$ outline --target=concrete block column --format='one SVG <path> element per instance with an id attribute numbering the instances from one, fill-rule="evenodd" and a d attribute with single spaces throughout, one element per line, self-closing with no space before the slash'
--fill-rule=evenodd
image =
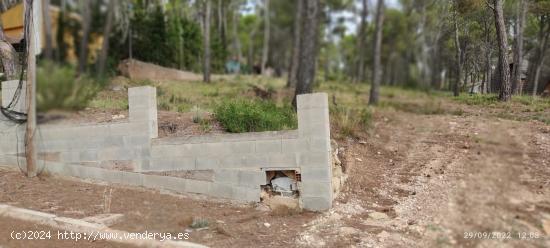
<path id="1" fill-rule="evenodd" d="M 316 93 L 297 96 L 297 106 L 299 139 L 306 140 L 309 147 L 308 151 L 301 154 L 299 163 L 302 175 L 301 194 L 301 199 L 303 207 L 310 210 L 318 211 L 329 210 L 332 206 L 333 195 L 332 186 L 332 168 L 330 140 L 330 129 L 329 114 L 328 95 L 325 93 Z"/>
<path id="2" fill-rule="evenodd" d="M 19 80 L 12 80 L 10 81 L 4 81 L 1 86 L 2 88 L 2 107 L 7 107 L 10 103 L 11 102 L 14 95 L 19 84 Z M 24 80 L 23 82 L 23 86 L 21 92 L 21 94 L 19 100 L 14 106 L 12 110 L 25 113 L 26 111 L 26 104 L 25 100 L 26 94 L 26 85 Z"/>
<path id="3" fill-rule="evenodd" d="M 141 87 L 128 88 L 129 116 L 130 122 L 137 123 L 142 123 L 147 125 L 148 135 L 151 138 L 158 138 L 158 127 L 157 110 L 156 91 L 156 87 L 146 86 Z"/>

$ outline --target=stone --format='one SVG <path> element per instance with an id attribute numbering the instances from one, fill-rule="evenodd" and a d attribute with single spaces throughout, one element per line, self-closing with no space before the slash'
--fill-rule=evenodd
<path id="1" fill-rule="evenodd" d="M 369 218 L 376 220 L 384 220 L 389 218 L 385 213 L 377 212 L 373 212 L 369 214 Z"/>

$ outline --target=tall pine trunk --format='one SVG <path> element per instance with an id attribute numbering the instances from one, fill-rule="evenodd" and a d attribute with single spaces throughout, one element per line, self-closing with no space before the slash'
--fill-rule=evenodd
<path id="1" fill-rule="evenodd" d="M 85 0 L 80 0 L 81 5 L 82 19 L 83 33 L 80 45 L 80 51 L 78 63 L 78 75 L 83 74 L 86 70 L 88 59 L 88 50 L 89 36 L 91 25 L 91 1 Z"/>
<path id="2" fill-rule="evenodd" d="M 266 69 L 269 53 L 270 28 L 270 10 L 269 6 L 270 4 L 270 0 L 264 0 L 264 37 L 263 42 L 262 59 L 261 66 L 262 74 L 265 75 L 266 71 Z"/>
<path id="3" fill-rule="evenodd" d="M 522 86 L 521 76 L 522 72 L 521 70 L 523 58 L 523 43 L 525 20 L 526 11 L 527 11 L 525 4 L 525 0 L 518 0 L 518 10 L 515 33 L 516 32 L 514 52 L 514 60 L 512 86 L 512 94 L 518 94 Z"/>
<path id="4" fill-rule="evenodd" d="M 97 70 L 100 77 L 103 77 L 104 75 L 107 61 L 109 49 L 109 39 L 111 32 L 113 24 L 114 15 L 115 9 L 115 1 L 117 0 L 109 0 L 108 6 L 107 17 L 104 28 L 103 35 L 103 40 L 102 49 L 100 53 L 100 55 L 98 59 L 98 66 Z"/>
<path id="5" fill-rule="evenodd" d="M 359 27 L 357 47 L 356 49 L 358 53 L 355 55 L 357 56 L 356 73 L 355 80 L 359 82 L 363 82 L 366 80 L 365 73 L 365 55 L 366 55 L 365 51 L 366 46 L 365 42 L 366 38 L 366 20 L 368 13 L 368 5 L 367 0 L 362 0 L 361 21 Z"/>
<path id="6" fill-rule="evenodd" d="M 456 60 L 455 71 L 455 80 L 453 86 L 453 94 L 455 97 L 459 96 L 460 92 L 460 84 L 461 80 L 462 66 L 461 55 L 462 53 L 460 45 L 459 34 L 457 11 L 455 9 L 453 15 L 454 29 L 454 33 L 455 53 Z"/>
<path id="7" fill-rule="evenodd" d="M 295 1 L 296 5 L 294 24 L 293 41 L 292 54 L 290 63 L 288 76 L 287 87 L 296 87 L 297 81 L 297 73 L 299 69 L 299 59 L 300 47 L 301 35 L 302 17 L 304 1 L 302 0 Z"/>
<path id="8" fill-rule="evenodd" d="M 296 107 L 296 95 L 311 93 L 315 77 L 317 53 L 318 34 L 319 0 L 304 0 L 303 14 L 302 37 L 300 43 L 299 64 L 299 68 L 297 78 L 298 79 L 292 106 Z"/>
<path id="9" fill-rule="evenodd" d="M 503 0 L 493 0 L 493 9 L 495 21 L 495 25 L 497 33 L 497 39 L 499 50 L 499 72 L 500 70 L 499 79 L 500 83 L 499 100 L 502 101 L 510 101 L 512 93 L 511 88 L 509 71 L 508 54 L 508 44 L 507 39 L 506 26 L 504 21 L 503 8 Z"/>
<path id="10" fill-rule="evenodd" d="M 372 84 L 370 92 L 369 105 L 374 105 L 378 104 L 379 100 L 379 91 L 382 72 L 381 63 L 381 56 L 382 36 L 384 17 L 384 0 L 378 0 L 377 6 L 375 34 L 375 40 L 373 52 L 373 57 Z"/>
<path id="11" fill-rule="evenodd" d="M 211 1 L 213 0 L 205 0 L 205 10 L 204 19 L 203 42 L 203 46 L 204 52 L 203 57 L 203 81 L 207 83 L 211 82 L 210 81 L 210 61 L 211 57 L 210 50 L 210 30 L 211 8 Z"/>
<path id="12" fill-rule="evenodd" d="M 234 11 L 232 18 L 232 29 L 233 43 L 233 47 L 235 50 L 236 56 L 239 63 L 242 63 L 243 59 L 242 49 L 238 31 L 240 15 L 238 8 Z M 241 71 L 237 72 L 240 73 L 240 72 Z"/>
<path id="13" fill-rule="evenodd" d="M 533 81 L 533 88 L 532 95 L 535 96 L 537 95 L 539 86 L 539 82 L 542 68 L 546 57 L 546 49 L 550 33 L 550 25 L 548 22 L 548 18 L 544 16 L 540 17 L 539 27 L 538 50 L 537 60 L 535 68 L 535 75 Z"/>

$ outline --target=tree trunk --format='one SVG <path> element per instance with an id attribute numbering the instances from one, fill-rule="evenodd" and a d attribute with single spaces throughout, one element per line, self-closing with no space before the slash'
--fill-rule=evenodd
<path id="1" fill-rule="evenodd" d="M 113 21 L 115 9 L 115 1 L 117 0 L 109 0 L 108 6 L 107 17 L 104 28 L 103 37 L 102 49 L 100 55 L 98 59 L 98 66 L 97 70 L 98 72 L 98 76 L 103 77 L 105 72 L 106 64 L 108 56 L 109 48 L 109 39 L 111 32 L 113 24 Z"/>
<path id="2" fill-rule="evenodd" d="M 85 0 L 80 0 L 82 11 L 81 9 L 82 15 L 82 27 L 83 25 L 82 34 L 83 32 L 82 39 L 80 45 L 80 50 L 78 66 L 78 75 L 84 73 L 86 69 L 88 60 L 88 48 L 89 36 L 91 25 L 91 1 Z"/>
<path id="3" fill-rule="evenodd" d="M 238 28 L 240 22 L 239 21 L 240 14 L 237 8 L 234 12 L 232 18 L 232 26 L 233 44 L 234 48 L 236 52 L 237 60 L 238 58 L 239 63 L 242 63 L 243 57 L 242 53 L 241 42 L 239 37 Z"/>
<path id="4" fill-rule="evenodd" d="M 264 34 L 263 45 L 262 58 L 262 62 L 261 66 L 262 74 L 265 75 L 269 52 L 270 29 L 270 10 L 269 6 L 270 4 L 270 0 L 264 0 Z"/>
<path id="5" fill-rule="evenodd" d="M 485 68 L 484 79 L 482 84 L 481 91 L 482 94 L 490 92 L 489 91 L 489 87 L 491 80 L 491 63 L 492 47 L 490 30 L 488 22 L 488 20 L 484 18 L 485 43 Z"/>
<path id="6" fill-rule="evenodd" d="M 303 6 L 304 1 L 302 0 L 295 1 L 296 5 L 296 10 L 295 12 L 293 40 L 292 54 L 290 63 L 290 67 L 288 75 L 287 87 L 296 87 L 297 83 L 297 73 L 299 69 L 299 63 L 300 43 L 302 34 L 301 33 Z"/>
<path id="7" fill-rule="evenodd" d="M 503 0 L 493 0 L 493 9 L 495 20 L 495 25 L 497 32 L 497 38 L 499 49 L 499 68 L 500 73 L 499 78 L 500 84 L 499 101 L 509 101 L 511 98 L 511 88 L 509 70 L 508 56 L 507 52 L 508 52 L 507 36 L 503 13 Z"/>
<path id="8" fill-rule="evenodd" d="M 226 23 L 225 16 L 226 14 L 224 1 L 220 0 L 219 0 L 218 5 L 218 12 L 219 24 L 218 22 L 219 28 L 219 32 L 221 44 L 223 49 L 221 49 L 225 52 L 227 48 L 226 29 Z M 224 60 L 226 59 L 225 57 Z"/>
<path id="9" fill-rule="evenodd" d="M 382 71 L 381 64 L 381 56 L 382 36 L 384 17 L 384 0 L 378 0 L 377 6 L 375 34 L 374 42 L 373 57 L 372 84 L 370 92 L 369 105 L 377 105 L 379 101 L 379 91 Z"/>
<path id="10" fill-rule="evenodd" d="M 532 96 L 536 96 L 538 92 L 539 82 L 541 71 L 544 64 L 545 59 L 546 55 L 546 49 L 550 33 L 550 24 L 546 23 L 549 21 L 542 15 L 539 23 L 540 23 L 539 35 L 538 54 L 538 58 L 535 71 L 535 75 L 533 81 L 533 87 Z M 547 25 L 546 30 L 544 29 Z"/>
<path id="11" fill-rule="evenodd" d="M 357 68 L 356 70 L 357 74 L 355 79 L 359 82 L 363 82 L 366 80 L 365 73 L 365 51 L 366 46 L 365 42 L 366 36 L 365 32 L 366 30 L 366 20 L 368 13 L 368 5 L 367 0 L 362 0 L 361 23 L 360 21 L 358 36 L 357 49 L 356 47 L 358 53 L 356 54 L 357 58 Z"/>
<path id="12" fill-rule="evenodd" d="M 210 52 L 210 33 L 211 1 L 213 0 L 205 0 L 205 12 L 204 19 L 203 42 L 204 55 L 203 62 L 203 81 L 209 84 L 210 80 L 210 61 L 211 57 Z"/>
<path id="13" fill-rule="evenodd" d="M 520 90 L 520 87 L 522 87 L 521 80 L 522 70 L 521 72 L 521 67 L 523 59 L 523 42 L 525 21 L 525 17 L 527 9 L 525 5 L 525 0 L 518 0 L 518 10 L 515 33 L 516 32 L 514 52 L 514 60 L 512 86 L 512 93 L 517 95 Z"/>
<path id="14" fill-rule="evenodd" d="M 45 42 L 44 54 L 44 58 L 48 59 L 49 60 L 53 60 L 53 55 L 52 34 L 51 20 L 50 11 L 50 0 L 43 0 L 42 4 L 43 26 Z"/>
<path id="15" fill-rule="evenodd" d="M 307 94 L 312 92 L 312 89 L 315 78 L 315 74 L 317 54 L 319 10 L 319 0 L 304 0 L 303 13 L 304 20 L 301 29 L 303 35 L 300 42 L 299 67 L 297 78 L 298 79 L 293 101 L 293 105 L 296 109 L 296 96 L 302 94 Z"/>
<path id="16" fill-rule="evenodd" d="M 454 33 L 455 38 L 454 40 L 456 52 L 455 57 L 456 55 L 456 62 L 455 81 L 453 87 L 453 96 L 458 97 L 460 93 L 460 86 L 462 66 L 461 57 L 462 52 L 461 51 L 459 36 L 458 22 L 457 11 L 455 10 L 453 14 L 454 28 Z"/>

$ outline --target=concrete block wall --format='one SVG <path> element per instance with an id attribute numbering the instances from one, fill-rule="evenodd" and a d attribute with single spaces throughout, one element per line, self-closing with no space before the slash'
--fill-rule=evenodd
<path id="1" fill-rule="evenodd" d="M 118 123 L 72 126 L 39 125 L 38 142 L 39 166 L 51 173 L 154 188 L 161 188 L 181 192 L 197 193 L 242 201 L 260 201 L 261 185 L 267 184 L 266 171 L 279 170 L 295 170 L 303 176 L 299 184 L 302 207 L 311 210 L 328 210 L 332 205 L 332 189 L 330 132 L 327 95 L 323 93 L 301 95 L 297 97 L 298 117 L 298 130 L 254 133 L 213 135 L 186 137 L 158 138 L 156 98 L 156 89 L 152 87 L 129 88 L 129 118 L 127 122 Z M 24 125 L 15 125 L 7 121 L 0 114 L 0 165 L 24 166 L 24 160 L 18 155 L 23 155 Z M 182 171 L 193 170 L 212 170 L 214 175 L 212 181 L 204 181 L 156 175 L 151 172 Z M 3 87 L 10 87 L 12 83 L 3 83 Z"/>
<path id="2" fill-rule="evenodd" d="M 326 210 L 332 207 L 332 169 L 328 104 L 328 96 L 323 93 L 299 95 L 297 100 L 298 112 L 298 130 L 287 131 L 218 135 L 157 139 L 153 141 L 149 171 L 206 170 L 214 170 L 214 183 L 224 185 L 241 187 L 257 190 L 255 194 L 258 202 L 260 196 L 259 185 L 267 185 L 266 171 L 279 170 L 295 170 L 302 174 L 302 180 L 300 184 L 300 196 L 303 207 L 310 210 Z"/>
<path id="3" fill-rule="evenodd" d="M 156 116 L 156 89 L 152 87 L 129 88 L 129 105 L 130 111 L 129 121 L 118 123 L 97 124 L 89 125 L 38 125 L 37 134 L 38 157 L 48 161 L 57 162 L 124 171 L 141 171 L 141 167 L 148 167 L 150 152 L 151 139 L 157 137 Z M 24 139 L 25 125 L 16 125 L 6 120 L 4 116 L 0 115 L 0 163 L 7 164 L 24 164 L 24 160 L 20 158 L 24 152 Z M 4 89 L 12 87 L 12 81 L 3 83 L 3 94 L 5 93 Z"/>

